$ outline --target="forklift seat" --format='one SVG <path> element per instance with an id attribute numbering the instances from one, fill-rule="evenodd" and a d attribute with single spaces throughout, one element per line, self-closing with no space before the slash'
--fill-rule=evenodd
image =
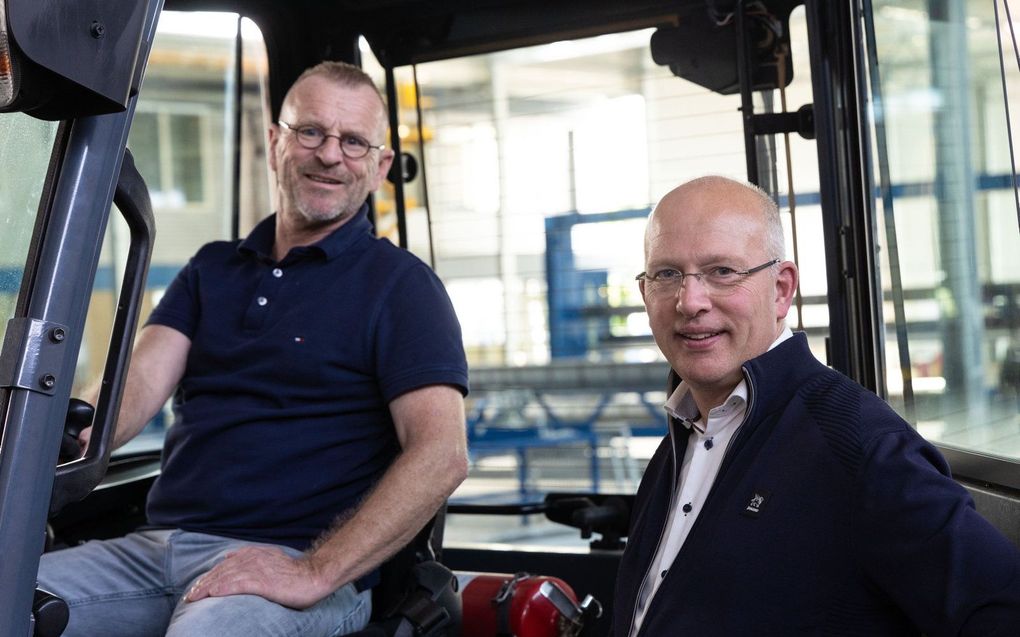
<path id="1" fill-rule="evenodd" d="M 461 621 L 462 607 L 457 578 L 450 569 L 440 563 L 442 535 L 445 507 L 414 537 L 416 538 L 380 566 L 381 581 L 372 591 L 373 608 L 370 622 L 363 630 L 353 633 L 348 637 L 459 637 L 461 633 Z"/>

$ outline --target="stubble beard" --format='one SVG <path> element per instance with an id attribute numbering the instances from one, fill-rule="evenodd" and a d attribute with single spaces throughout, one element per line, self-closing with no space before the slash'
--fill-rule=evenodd
<path id="1" fill-rule="evenodd" d="M 367 197 L 367 193 L 357 201 L 356 193 L 345 192 L 342 197 L 331 204 L 321 204 L 317 205 L 311 201 L 311 197 L 304 197 L 299 185 L 300 177 L 296 176 L 294 182 L 289 184 L 280 182 L 279 186 L 285 190 L 286 194 L 284 200 L 289 202 L 292 208 L 308 228 L 316 229 L 332 225 L 348 219 L 356 214 Z M 355 184 L 345 182 L 344 187 L 348 189 Z"/>
<path id="2" fill-rule="evenodd" d="M 346 206 L 347 202 L 341 205 L 334 206 L 326 209 L 311 206 L 299 199 L 295 201 L 295 209 L 304 221 L 308 227 L 317 228 L 327 226 L 351 217 L 354 213 Z"/>

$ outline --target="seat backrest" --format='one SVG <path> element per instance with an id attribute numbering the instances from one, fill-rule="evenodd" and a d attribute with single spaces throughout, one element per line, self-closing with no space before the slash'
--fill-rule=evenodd
<path id="1" fill-rule="evenodd" d="M 370 623 L 365 629 L 349 637 L 459 637 L 461 629 L 461 601 L 456 577 L 450 570 L 438 562 L 441 552 L 442 534 L 446 505 L 429 521 L 411 542 L 380 566 L 380 582 L 373 590 L 373 609 Z"/>
<path id="2" fill-rule="evenodd" d="M 380 566 L 380 583 L 372 590 L 373 602 L 372 621 L 379 621 L 390 615 L 408 592 L 408 580 L 415 565 L 424 562 L 437 559 L 441 549 L 437 550 L 434 541 L 435 530 L 444 524 L 445 504 L 440 510 L 418 533 L 410 542 Z M 442 535 L 440 531 L 437 535 L 440 544 Z"/>

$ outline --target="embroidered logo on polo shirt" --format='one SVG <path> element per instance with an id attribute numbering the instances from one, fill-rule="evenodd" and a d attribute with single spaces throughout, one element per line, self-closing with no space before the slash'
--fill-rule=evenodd
<path id="1" fill-rule="evenodd" d="M 742 514 L 749 517 L 757 518 L 764 507 L 770 495 L 769 491 L 758 489 L 756 489 L 750 499 Z"/>

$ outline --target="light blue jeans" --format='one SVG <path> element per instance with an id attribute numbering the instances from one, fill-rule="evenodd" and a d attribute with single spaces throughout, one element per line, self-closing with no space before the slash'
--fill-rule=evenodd
<path id="1" fill-rule="evenodd" d="M 229 552 L 254 543 L 180 530 L 152 530 L 133 533 L 118 539 L 92 542 L 76 547 L 45 554 L 40 558 L 39 587 L 58 595 L 68 603 L 71 617 L 63 637 L 230 637 L 275 636 L 332 637 L 360 630 L 368 621 L 371 610 L 371 591 L 357 592 L 352 584 L 344 586 L 309 609 L 297 611 L 253 595 L 241 595 L 204 599 L 191 603 L 182 602 L 183 596 L 196 579 L 216 565 Z M 281 547 L 291 555 L 299 555 L 297 550 Z"/>

